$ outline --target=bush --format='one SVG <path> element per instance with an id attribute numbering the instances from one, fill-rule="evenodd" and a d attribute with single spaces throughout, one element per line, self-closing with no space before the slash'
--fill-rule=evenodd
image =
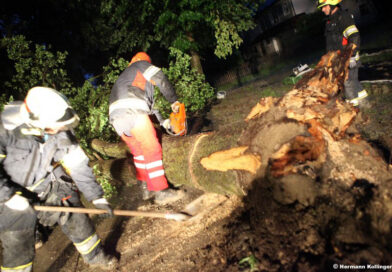
<path id="1" fill-rule="evenodd" d="M 179 50 L 174 48 L 170 48 L 170 53 L 169 57 L 171 58 L 168 69 L 163 68 L 162 70 L 167 76 L 169 80 L 173 85 L 178 97 L 179 101 L 185 104 L 188 116 L 196 114 L 206 108 L 215 96 L 214 88 L 206 82 L 204 74 L 201 74 L 191 67 L 191 57 Z M 170 112 L 170 104 L 166 101 L 161 93 L 156 89 L 155 95 L 156 99 L 155 106 L 166 119 Z"/>

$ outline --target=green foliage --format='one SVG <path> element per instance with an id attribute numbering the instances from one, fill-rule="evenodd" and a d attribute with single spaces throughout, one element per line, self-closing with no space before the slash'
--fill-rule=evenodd
<path id="1" fill-rule="evenodd" d="M 38 45 L 32 46 L 30 41 L 26 41 L 25 37 L 21 36 L 16 36 L 12 38 L 3 38 L 1 42 L 6 47 L 9 59 L 14 62 L 15 72 L 11 81 L 4 83 L 4 91 L 0 97 L 0 107 L 14 98 L 22 100 L 29 89 L 35 86 L 44 86 L 51 87 L 65 94 L 69 99 L 70 103 L 80 117 L 80 124 L 75 130 L 77 136 L 81 144 L 86 151 L 89 151 L 89 144 L 92 139 L 97 138 L 104 140 L 109 140 L 115 136 L 111 127 L 108 121 L 108 103 L 111 87 L 119 75 L 129 63 L 122 58 L 116 61 L 112 60 L 109 65 L 103 68 L 102 84 L 96 86 L 88 80 L 80 87 L 72 87 L 71 82 L 64 67 L 67 53 L 58 52 L 55 54 L 50 51 L 50 46 L 42 46 Z"/>
<path id="2" fill-rule="evenodd" d="M 4 93 L 0 95 L 0 112 L 3 111 L 4 107 L 4 105 L 8 103 L 13 101 L 14 100 L 12 96 L 8 97 L 6 97 L 8 96 Z"/>
<path id="3" fill-rule="evenodd" d="M 179 101 L 185 104 L 188 115 L 203 110 L 212 100 L 215 94 L 214 90 L 205 80 L 204 75 L 191 68 L 191 57 L 179 50 L 174 48 L 170 48 L 170 55 L 171 59 L 169 69 L 162 69 L 167 76 L 176 91 Z M 155 105 L 160 111 L 164 117 L 167 117 L 170 112 L 170 105 L 163 97 L 163 95 L 156 91 L 156 100 Z"/>
<path id="4" fill-rule="evenodd" d="M 95 27 L 101 29 L 100 33 L 97 33 L 99 38 L 97 42 L 106 50 L 115 49 L 117 57 L 121 54 L 128 53 L 134 50 L 141 50 L 146 51 L 151 45 L 151 44 L 156 38 L 153 32 L 155 22 L 154 18 L 156 18 L 162 7 L 162 1 L 152 0 L 144 0 L 143 3 L 136 1 L 101 0 L 100 18 Z"/>
<path id="5" fill-rule="evenodd" d="M 67 73 L 64 67 L 67 52 L 58 52 L 54 53 L 50 51 L 51 46 L 39 45 L 32 46 L 30 41 L 26 41 L 24 36 L 19 35 L 9 38 L 3 38 L 1 41 L 1 45 L 6 48 L 8 58 L 14 62 L 14 66 L 15 72 L 11 80 L 4 83 L 5 93 L 10 95 L 11 93 L 18 99 L 22 99 L 28 90 L 34 86 L 44 86 L 51 87 L 58 90 L 69 90 L 71 85 L 70 81 L 67 77 Z"/>
<path id="6" fill-rule="evenodd" d="M 251 7 L 255 8 L 260 1 L 252 0 L 218 0 L 214 1 L 198 0 L 161 1 L 155 0 L 145 0 L 142 5 L 136 1 L 101 0 L 101 12 L 102 20 L 98 22 L 97 28 L 102 29 L 102 33 L 106 33 L 98 43 L 105 41 L 104 48 L 116 47 L 118 54 L 142 49 L 147 50 L 155 41 L 165 48 L 174 47 L 186 53 L 193 51 L 197 53 L 204 49 L 214 50 L 218 57 L 223 58 L 232 53 L 234 48 L 238 48 L 242 41 L 240 32 L 245 31 L 254 26 Z"/>
<path id="7" fill-rule="evenodd" d="M 75 92 L 77 95 L 70 99 L 70 101 L 76 111 L 79 115 L 81 122 L 77 128 L 76 133 L 81 142 L 82 146 L 88 151 L 89 142 L 93 139 L 96 138 L 103 140 L 109 141 L 116 137 L 110 124 L 108 118 L 109 97 L 111 88 L 121 72 L 127 67 L 128 63 L 125 59 L 121 58 L 117 60 L 111 60 L 108 66 L 103 67 L 102 84 L 95 86 L 88 80 L 87 80 L 82 87 L 75 88 Z"/>
<path id="8" fill-rule="evenodd" d="M 365 54 L 361 55 L 361 62 L 364 64 L 368 64 L 377 62 L 388 61 L 392 60 L 392 51 L 390 50 L 384 50 L 386 51 L 382 51 L 375 54 Z"/>
<path id="9" fill-rule="evenodd" d="M 294 85 L 303 77 L 301 76 L 297 76 L 299 77 L 293 76 L 288 76 L 290 77 L 285 77 L 283 80 L 283 84 L 288 85 Z"/>
<path id="10" fill-rule="evenodd" d="M 254 1 L 223 1 L 216 10 L 211 14 L 213 15 L 212 20 L 215 34 L 216 44 L 215 50 L 214 52 L 217 57 L 221 58 L 225 58 L 233 53 L 233 48 L 238 49 L 243 41 L 239 34 L 242 32 L 248 30 L 254 27 L 255 25 L 252 18 L 252 11 L 248 6 L 257 6 Z"/>
<path id="11" fill-rule="evenodd" d="M 97 164 L 93 166 L 93 171 L 97 181 L 101 186 L 104 192 L 104 197 L 107 199 L 109 199 L 114 196 L 118 194 L 116 187 L 111 184 L 108 178 L 104 177 L 102 173 L 99 169 L 99 167 Z"/>
<path id="12" fill-rule="evenodd" d="M 263 89 L 261 93 L 262 95 L 262 97 L 278 97 L 277 93 L 271 88 L 267 88 Z"/>
<path id="13" fill-rule="evenodd" d="M 253 255 L 251 255 L 249 256 L 244 258 L 239 261 L 239 265 L 242 266 L 246 265 L 247 267 L 248 265 L 249 269 L 248 271 L 251 272 L 258 271 L 258 270 L 257 266 L 258 262 L 257 258 Z"/>

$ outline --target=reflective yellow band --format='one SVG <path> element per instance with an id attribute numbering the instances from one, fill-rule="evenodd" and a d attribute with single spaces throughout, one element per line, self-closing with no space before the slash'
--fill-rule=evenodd
<path id="1" fill-rule="evenodd" d="M 7 156 L 4 154 L 0 154 L 0 158 L 5 158 Z"/>
<path id="2" fill-rule="evenodd" d="M 38 181 L 38 182 L 31 186 L 27 187 L 25 187 L 29 190 L 33 192 L 37 186 L 38 187 L 45 179 L 42 179 Z"/>
<path id="3" fill-rule="evenodd" d="M 359 31 L 355 25 L 352 25 L 348 27 L 343 31 L 343 35 L 346 39 L 347 38 L 353 34 L 356 33 L 360 32 Z"/>
<path id="4" fill-rule="evenodd" d="M 143 100 L 138 98 L 123 98 L 125 99 L 121 99 L 114 102 L 109 106 L 109 114 L 112 114 L 113 111 L 119 109 L 131 109 L 140 110 L 144 111 L 149 112 L 150 110 L 146 102 L 146 101 Z"/>
<path id="5" fill-rule="evenodd" d="M 11 268 L 9 267 L 5 267 L 1 266 L 1 271 L 5 271 L 22 272 L 27 272 L 32 271 L 32 266 L 33 262 L 30 262 L 30 263 L 16 267 Z"/>
<path id="6" fill-rule="evenodd" d="M 37 128 L 23 128 L 20 130 L 23 135 L 42 136 L 43 134 L 43 133 L 41 129 Z"/>
<path id="7" fill-rule="evenodd" d="M 69 151 L 69 153 L 65 155 L 62 159 L 60 163 L 66 168 L 69 169 L 71 169 L 88 160 L 88 158 L 85 154 L 83 150 L 80 146 L 77 147 Z"/>
<path id="8" fill-rule="evenodd" d="M 354 106 L 358 106 L 359 103 L 357 98 L 353 98 L 355 99 L 347 100 L 346 101 L 346 102 L 350 103 Z"/>
<path id="9" fill-rule="evenodd" d="M 366 90 L 362 90 L 362 91 L 358 93 L 358 98 L 359 100 L 367 97 L 368 95 L 368 94 Z"/>
<path id="10" fill-rule="evenodd" d="M 143 74 L 144 78 L 145 77 L 149 82 L 153 76 L 160 71 L 160 68 L 159 68 L 155 66 L 151 66 L 145 70 Z"/>
<path id="11" fill-rule="evenodd" d="M 81 254 L 85 255 L 89 253 L 99 245 L 101 241 L 97 235 L 98 234 L 93 234 L 93 235 L 89 237 L 83 241 L 79 243 L 74 243 L 74 244 L 76 248 Z"/>
<path id="12" fill-rule="evenodd" d="M 358 61 L 360 59 L 359 52 L 357 52 L 355 56 L 355 60 Z"/>

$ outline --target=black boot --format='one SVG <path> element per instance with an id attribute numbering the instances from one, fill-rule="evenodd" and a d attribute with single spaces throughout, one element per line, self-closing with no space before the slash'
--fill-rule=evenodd
<path id="1" fill-rule="evenodd" d="M 104 270 L 112 270 L 116 268 L 118 264 L 118 259 L 114 256 L 113 256 L 106 254 L 102 249 L 100 250 L 99 250 L 97 254 L 92 257 L 88 258 L 84 258 L 85 262 L 89 264 L 89 266 L 94 268 L 94 267 L 103 269 Z"/>
<path id="2" fill-rule="evenodd" d="M 140 186 L 142 198 L 144 200 L 148 200 L 153 198 L 155 194 L 155 192 L 151 191 L 149 191 L 147 187 L 147 183 L 143 181 L 138 181 L 139 186 Z"/>
<path id="3" fill-rule="evenodd" d="M 176 201 L 184 197 L 185 193 L 181 190 L 169 189 L 169 188 L 164 190 L 158 191 L 156 191 L 155 194 L 154 202 L 159 205 L 163 205 L 171 203 Z"/>

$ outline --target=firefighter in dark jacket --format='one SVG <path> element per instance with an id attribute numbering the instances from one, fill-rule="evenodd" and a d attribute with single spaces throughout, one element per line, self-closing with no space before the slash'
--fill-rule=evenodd
<path id="1" fill-rule="evenodd" d="M 163 120 L 158 113 L 153 111 L 154 97 L 154 86 L 157 86 L 166 99 L 171 103 L 172 110 L 176 113 L 179 109 L 179 104 L 174 89 L 161 69 L 151 64 L 151 58 L 144 52 L 139 52 L 134 56 L 126 69 L 122 72 L 112 88 L 110 98 L 109 112 L 110 122 L 120 137 L 128 146 L 133 156 L 134 163 L 136 170 L 136 177 L 142 187 L 144 200 L 154 198 L 155 203 L 163 205 L 180 199 L 183 195 L 183 191 L 170 188 L 166 178 L 162 161 L 162 148 L 157 136 L 155 129 L 149 115 L 155 114 L 161 125 L 167 128 L 168 124 L 168 120 Z"/>
<path id="2" fill-rule="evenodd" d="M 111 213 L 111 207 L 103 196 L 102 188 L 96 182 L 92 170 L 88 165 L 88 158 L 75 139 L 72 129 L 78 124 L 79 118 L 68 103 L 65 97 L 55 90 L 47 87 L 33 87 L 28 93 L 24 101 L 14 101 L 5 106 L 4 110 L 1 114 L 0 131 L 0 237 L 3 248 L 3 253 L 1 271 L 25 272 L 32 271 L 32 265 L 35 253 L 35 231 L 37 219 L 43 226 L 52 226 L 58 223 L 63 231 L 74 244 L 86 263 L 106 269 L 111 269 L 116 265 L 117 259 L 104 253 L 102 245 L 88 216 L 84 214 L 55 212 L 35 212 L 32 205 L 61 206 L 82 206 L 79 196 L 78 191 L 82 192 L 87 200 L 92 201 L 97 208 L 104 209 Z"/>
<path id="3" fill-rule="evenodd" d="M 366 97 L 368 96 L 367 91 L 363 88 L 358 79 L 359 60 L 360 40 L 360 34 L 358 29 L 355 24 L 354 17 L 352 14 L 342 8 L 339 4 L 342 0 L 318 0 L 318 8 L 328 17 L 325 30 L 326 42 L 326 47 L 327 51 L 341 50 L 346 46 L 352 44 L 356 46 L 350 59 L 349 66 L 349 74 L 347 79 L 344 84 L 344 94 L 346 101 L 355 106 L 363 107 L 367 107 L 368 103 Z"/>

